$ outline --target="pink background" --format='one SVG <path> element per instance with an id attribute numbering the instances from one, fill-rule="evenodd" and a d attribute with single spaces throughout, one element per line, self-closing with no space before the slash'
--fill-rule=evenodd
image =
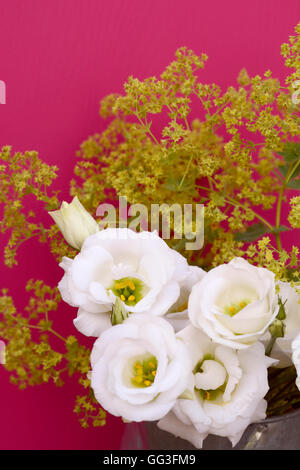
<path id="1" fill-rule="evenodd" d="M 202 80 L 214 81 L 223 86 L 235 83 L 238 72 L 245 66 L 252 75 L 272 68 L 275 76 L 284 79 L 285 69 L 280 53 L 280 44 L 288 39 L 300 18 L 300 0 L 253 0 L 246 2 L 239 0 L 142 0 L 0 0 L 0 79 L 7 83 L 7 105 L 0 105 L 0 145 L 12 145 L 15 152 L 33 148 L 50 164 L 59 165 L 61 170 L 54 187 L 61 190 L 61 198 L 68 198 L 68 186 L 75 160 L 75 153 L 82 141 L 90 135 L 103 129 L 105 124 L 98 115 L 99 100 L 108 93 L 121 92 L 123 83 L 130 74 L 142 78 L 159 73 L 173 58 L 174 51 L 180 46 L 186 45 L 197 53 L 206 52 L 209 58 Z M 7 372 L 0 365 L 0 449 L 118 449 L 125 425 L 118 419 L 110 417 L 105 428 L 83 430 L 72 411 L 76 394 L 81 390 L 72 379 L 61 390 L 50 384 L 21 391 L 9 384 Z M 45 248 L 30 242 L 19 251 L 19 266 L 12 270 L 0 265 L 1 287 L 9 287 L 20 308 L 25 303 L 24 284 L 29 277 L 40 278 L 54 286 L 62 276 L 62 272 Z M 54 325 L 64 334 L 76 334 L 72 321 L 76 310 L 64 305 L 57 314 Z"/>

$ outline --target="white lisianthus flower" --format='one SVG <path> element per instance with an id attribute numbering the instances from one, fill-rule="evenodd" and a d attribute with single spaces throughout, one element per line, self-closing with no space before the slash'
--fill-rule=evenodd
<path id="1" fill-rule="evenodd" d="M 166 320 L 152 315 L 142 314 L 133 314 L 121 324 L 112 327 L 104 332 L 101 337 L 97 339 L 92 350 L 91 359 L 92 370 L 91 375 L 91 384 L 96 398 L 102 407 L 115 416 L 120 416 L 129 421 L 150 421 L 159 419 L 166 415 L 174 405 L 177 397 L 186 389 L 188 376 L 191 370 L 189 356 L 183 342 L 177 338 L 172 327 Z"/>
<path id="2" fill-rule="evenodd" d="M 292 354 L 292 361 L 296 369 L 297 375 L 296 381 L 296 385 L 300 392 L 300 332 L 293 340 L 291 344 Z"/>
<path id="3" fill-rule="evenodd" d="M 190 321 L 194 326 L 202 329 L 214 341 L 233 348 L 245 348 L 257 341 L 264 333 L 276 316 L 279 309 L 275 293 L 275 277 L 273 273 L 266 269 L 253 266 L 242 258 L 235 258 L 227 264 L 220 265 L 207 273 L 202 280 L 193 287 L 189 299 L 188 310 Z"/>
<path id="4" fill-rule="evenodd" d="M 197 266 L 189 266 L 188 271 L 186 276 L 179 284 L 180 290 L 180 294 L 176 302 L 171 306 L 166 315 L 166 319 L 171 323 L 176 332 L 186 327 L 190 323 L 188 315 L 188 304 L 189 296 L 191 292 L 193 286 L 202 279 L 207 274 L 204 270 Z"/>
<path id="5" fill-rule="evenodd" d="M 145 313 L 150 312 L 154 315 L 164 315 L 178 298 L 180 294 L 180 283 L 186 276 L 188 272 L 188 265 L 186 259 L 174 250 L 170 249 L 166 243 L 154 232 L 143 232 L 137 233 L 129 229 L 106 229 L 88 237 L 85 241 L 79 254 L 72 260 L 64 256 L 60 265 L 66 272 L 58 286 L 63 299 L 71 305 L 79 307 L 78 315 L 74 322 L 77 329 L 87 336 L 98 336 L 107 328 L 111 326 L 110 319 L 110 313 L 117 297 L 122 301 L 122 305 L 125 310 L 132 313 Z"/>
<path id="6" fill-rule="evenodd" d="M 279 360 L 277 367 L 287 367 L 293 364 L 292 357 L 293 352 L 292 343 L 300 332 L 300 295 L 294 287 L 292 287 L 290 283 L 279 281 L 278 283 L 279 289 L 279 293 L 278 295 L 284 307 L 286 317 L 282 320 L 283 326 L 284 336 L 277 338 L 271 352 L 271 356 Z M 266 334 L 265 341 L 266 345 L 270 338 L 270 334 Z"/>
<path id="7" fill-rule="evenodd" d="M 70 203 L 63 201 L 59 210 L 48 212 L 58 226 L 68 244 L 70 244 L 74 249 L 80 250 L 84 241 L 89 235 L 93 234 L 99 230 L 98 224 L 80 202 L 76 195 Z"/>
<path id="8" fill-rule="evenodd" d="M 243 350 L 235 350 L 213 342 L 201 330 L 190 325 L 176 335 L 182 338 L 188 349 L 192 364 L 192 372 L 189 378 L 188 388 L 192 399 L 179 398 L 174 407 L 158 424 L 159 428 L 189 441 L 197 448 L 201 448 L 203 441 L 209 433 L 229 438 L 233 446 L 237 444 L 248 425 L 253 422 L 265 418 L 267 402 L 263 399 L 269 388 L 268 383 L 267 368 L 275 361 L 265 356 L 264 346 L 259 342 Z"/>

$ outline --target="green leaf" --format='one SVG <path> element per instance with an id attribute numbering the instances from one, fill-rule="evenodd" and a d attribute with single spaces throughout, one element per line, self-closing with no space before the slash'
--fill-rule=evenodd
<path id="1" fill-rule="evenodd" d="M 282 232 L 290 230 L 290 228 L 284 225 L 280 225 L 279 227 L 274 227 L 273 230 L 269 230 L 265 233 L 269 233 L 278 234 Z"/>
<path id="2" fill-rule="evenodd" d="M 213 242 L 218 236 L 219 235 L 217 230 L 213 230 L 210 225 L 210 223 L 209 221 L 205 221 L 204 226 L 204 239 L 209 242 Z"/>
<path id="3" fill-rule="evenodd" d="M 247 228 L 247 230 L 243 232 L 239 232 L 235 233 L 234 238 L 237 241 L 250 242 L 255 240 L 259 238 L 263 235 L 269 232 L 269 231 L 265 225 L 261 223 L 257 223 Z"/>
<path id="4" fill-rule="evenodd" d="M 296 178 L 300 173 L 300 164 L 293 172 L 292 179 Z"/>
<path id="5" fill-rule="evenodd" d="M 290 165 L 288 164 L 284 164 L 286 165 L 280 165 L 278 168 L 278 169 L 285 178 L 287 175 L 288 169 L 289 171 Z"/>
<path id="6" fill-rule="evenodd" d="M 256 240 L 262 236 L 269 233 L 277 234 L 286 231 L 290 229 L 286 226 L 282 225 L 276 228 L 270 229 L 267 227 L 262 223 L 257 223 L 247 228 L 247 230 L 243 232 L 239 232 L 235 233 L 234 238 L 236 241 L 251 242 Z"/>
<path id="7" fill-rule="evenodd" d="M 300 181 L 299 179 L 297 180 L 292 180 L 288 182 L 286 186 L 291 189 L 293 189 L 300 190 Z M 298 167 L 299 169 L 300 167 L 300 166 Z M 297 168 L 296 172 L 298 170 Z"/>
<path id="8" fill-rule="evenodd" d="M 182 178 L 181 176 L 175 179 L 174 177 L 169 177 L 165 183 L 164 182 L 163 187 L 171 191 L 177 192 L 181 192 L 185 191 L 189 189 L 193 190 L 193 186 L 192 182 L 191 182 L 186 179 L 181 186 L 180 186 Z"/>
<path id="9" fill-rule="evenodd" d="M 279 166 L 278 169 L 282 174 L 284 177 L 285 179 L 289 170 L 290 171 L 292 167 L 292 165 L 290 164 L 285 164 L 287 165 Z M 296 178 L 300 173 L 300 164 L 293 172 L 292 179 Z M 288 182 L 287 187 L 289 184 Z"/>
<path id="10" fill-rule="evenodd" d="M 278 152 L 279 155 L 283 156 L 286 162 L 289 163 L 293 162 L 299 159 L 300 157 L 300 143 L 292 142 L 287 142 L 284 148 L 281 152 Z"/>
<path id="11" fill-rule="evenodd" d="M 111 318 L 111 322 L 113 326 L 119 324 L 121 324 L 127 317 L 128 319 L 128 313 L 124 307 L 119 297 L 116 297 L 116 301 L 112 308 Z"/>

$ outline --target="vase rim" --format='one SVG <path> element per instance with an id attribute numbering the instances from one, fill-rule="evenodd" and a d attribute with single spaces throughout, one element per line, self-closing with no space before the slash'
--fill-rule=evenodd
<path id="1" fill-rule="evenodd" d="M 296 409 L 287 413 L 285 413 L 281 415 L 269 417 L 264 419 L 257 422 L 259 424 L 268 423 L 272 423 L 283 420 L 284 419 L 291 419 L 299 415 L 300 415 L 300 408 L 299 408 L 297 409 Z"/>

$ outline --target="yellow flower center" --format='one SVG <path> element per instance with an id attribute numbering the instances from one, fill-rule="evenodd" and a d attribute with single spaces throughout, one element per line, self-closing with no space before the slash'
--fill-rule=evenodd
<path id="1" fill-rule="evenodd" d="M 115 295 L 121 299 L 127 305 L 132 306 L 136 305 L 137 302 L 141 300 L 146 291 L 146 287 L 142 281 L 136 278 L 131 278 L 123 278 L 115 281 L 111 287 L 111 289 Z"/>
<path id="2" fill-rule="evenodd" d="M 177 310 L 179 312 L 181 312 L 187 309 L 188 307 L 188 302 L 185 302 L 185 303 L 178 307 Z"/>
<path id="3" fill-rule="evenodd" d="M 238 313 L 250 303 L 250 301 L 246 299 L 244 299 L 236 303 L 232 303 L 224 307 L 224 313 L 230 316 L 233 316 Z"/>
<path id="4" fill-rule="evenodd" d="M 157 360 L 155 356 L 151 356 L 150 358 L 136 361 L 133 366 L 133 377 L 131 380 L 132 384 L 139 387 L 149 387 L 154 382 L 156 374 L 157 368 Z"/>

